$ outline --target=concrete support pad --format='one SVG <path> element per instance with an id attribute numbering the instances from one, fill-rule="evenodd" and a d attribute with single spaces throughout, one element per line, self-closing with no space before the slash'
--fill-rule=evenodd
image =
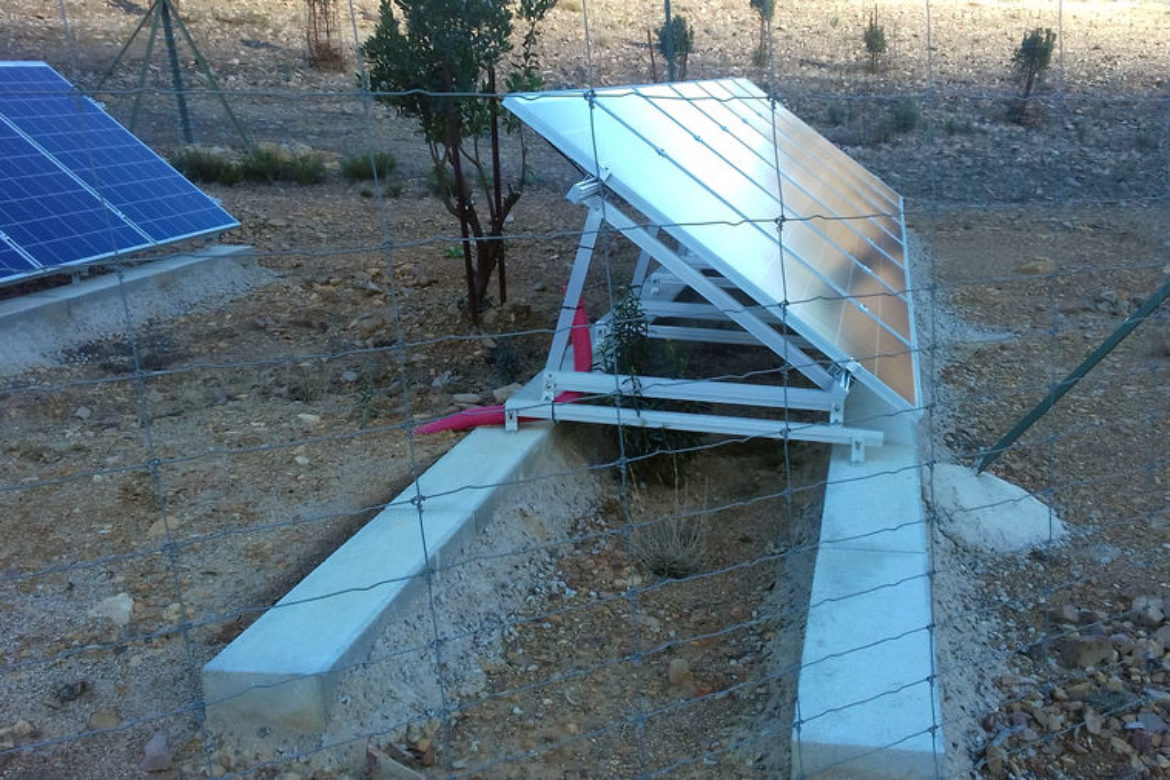
<path id="1" fill-rule="evenodd" d="M 0 375 L 19 373 L 33 367 L 55 363 L 62 352 L 94 340 L 120 335 L 153 319 L 184 314 L 201 305 L 239 296 L 249 289 L 271 282 L 273 276 L 257 264 L 254 251 L 248 246 L 211 245 L 194 252 L 152 260 L 117 273 L 104 274 L 0 302 L 0 341 L 6 345 L 0 358 Z M 121 304 L 125 294 L 127 307 Z"/>
<path id="2" fill-rule="evenodd" d="M 865 463 L 851 464 L 849 447 L 835 446 L 831 458 L 798 687 L 797 720 L 793 731 L 792 770 L 793 777 L 854 778 L 921 778 L 938 776 L 943 749 L 933 654 L 929 548 L 923 508 L 914 415 L 891 416 L 880 413 L 863 388 L 855 388 L 846 417 L 861 425 L 882 427 L 887 437 L 885 447 L 867 450 Z"/>
<path id="3" fill-rule="evenodd" d="M 494 427 L 474 430 L 203 668 L 202 679 L 208 714 L 218 728 L 236 730 L 263 727 L 306 733 L 324 731 L 329 714 L 327 705 L 340 672 L 364 661 L 374 640 L 392 618 L 394 602 L 423 587 L 428 556 L 436 567 L 444 550 L 453 550 L 490 520 L 501 485 L 531 477 L 552 445 L 551 424 L 525 426 L 513 434 Z"/>

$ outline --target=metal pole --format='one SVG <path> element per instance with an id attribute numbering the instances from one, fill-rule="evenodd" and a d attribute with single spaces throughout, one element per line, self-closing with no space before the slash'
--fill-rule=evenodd
<path id="1" fill-rule="evenodd" d="M 232 110 L 223 90 L 215 77 L 214 73 L 181 18 L 176 14 L 179 30 L 193 54 L 198 69 L 204 74 L 244 144 L 245 148 L 250 151 L 253 147 L 249 137 L 240 121 Z"/>
<path id="2" fill-rule="evenodd" d="M 186 100 L 170 12 L 170 0 L 161 0 L 159 9 L 171 68 L 172 84 L 175 91 L 183 139 L 186 144 L 193 143 L 190 121 Z"/>
<path id="3" fill-rule="evenodd" d="M 133 133 L 135 129 L 142 98 L 144 91 L 150 63 L 157 35 L 159 24 L 159 16 L 153 6 L 150 14 L 152 18 L 152 22 L 144 56 L 140 68 L 128 129 Z"/>
<path id="4" fill-rule="evenodd" d="M 1053 386 L 1048 395 L 979 459 L 975 466 L 976 475 L 981 473 L 1072 388 L 1099 362 L 1160 306 L 1170 295 L 1170 281 L 1167 281 L 1120 325 L 1114 332 L 1073 370 L 1065 379 Z"/>

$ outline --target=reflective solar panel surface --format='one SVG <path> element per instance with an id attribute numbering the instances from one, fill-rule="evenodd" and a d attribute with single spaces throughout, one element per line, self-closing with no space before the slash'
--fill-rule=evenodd
<path id="1" fill-rule="evenodd" d="M 91 262 L 119 254 L 222 231 L 239 225 L 228 213 L 89 100 L 44 62 L 0 62 L 0 230 L 5 246 L 0 251 L 0 283 L 63 266 Z"/>
<path id="2" fill-rule="evenodd" d="M 834 361 L 850 363 L 856 377 L 899 408 L 918 406 L 917 361 L 910 308 L 901 197 L 745 78 L 512 95 L 504 105 L 632 206 L 764 306 L 779 307 L 788 324 Z"/>

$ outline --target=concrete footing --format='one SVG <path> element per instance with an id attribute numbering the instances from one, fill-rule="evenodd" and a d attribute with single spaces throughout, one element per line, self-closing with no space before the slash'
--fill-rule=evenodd
<path id="1" fill-rule="evenodd" d="M 89 342 L 123 334 L 151 320 L 179 315 L 211 302 L 237 297 L 247 290 L 270 282 L 273 276 L 257 264 L 255 252 L 248 246 L 212 245 L 190 253 L 161 258 L 114 273 L 92 276 L 80 281 L 0 301 L 0 342 L 6 345 L 0 356 L 0 375 L 13 375 L 37 366 L 54 364 L 64 352 Z"/>
<path id="2" fill-rule="evenodd" d="M 849 447 L 836 446 L 831 457 L 799 679 L 797 714 L 792 743 L 793 777 L 842 778 L 925 778 L 938 776 L 943 750 L 933 652 L 930 565 L 927 529 L 924 518 L 915 415 L 889 415 L 864 388 L 855 388 L 849 399 L 848 418 L 868 427 L 881 427 L 887 435 L 885 447 L 868 450 L 864 463 L 851 463 Z"/>
<path id="3" fill-rule="evenodd" d="M 238 731 L 263 727 L 306 733 L 324 731 L 329 717 L 329 706 L 339 674 L 365 660 L 376 637 L 395 616 L 394 605 L 408 600 L 416 588 L 424 587 L 428 558 L 438 568 L 445 550 L 454 550 L 489 522 L 498 503 L 501 485 L 534 477 L 553 444 L 552 425 L 540 423 L 510 434 L 496 427 L 474 430 L 205 666 L 201 677 L 208 713 L 216 728 Z"/>

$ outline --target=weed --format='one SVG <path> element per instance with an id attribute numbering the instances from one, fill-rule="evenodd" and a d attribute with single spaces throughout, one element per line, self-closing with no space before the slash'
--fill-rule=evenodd
<path id="1" fill-rule="evenodd" d="M 635 527 L 631 535 L 631 555 L 636 564 L 645 571 L 663 578 L 678 579 L 692 575 L 702 570 L 707 553 L 707 536 L 705 524 L 700 520 L 692 518 L 670 518 Z"/>
<path id="2" fill-rule="evenodd" d="M 557 6 L 559 9 L 573 13 L 580 13 L 582 10 L 582 6 L 579 0 L 561 0 Z"/>
<path id="3" fill-rule="evenodd" d="M 328 390 L 332 380 L 332 372 L 326 361 L 321 359 L 315 359 L 310 361 L 296 363 L 286 366 L 284 370 L 284 385 L 287 389 L 289 398 L 308 403 L 313 403 L 321 400 Z"/>
<path id="4" fill-rule="evenodd" d="M 835 30 L 839 24 L 840 20 L 839 15 L 833 15 L 829 20 L 829 26 Z"/>
<path id="5" fill-rule="evenodd" d="M 455 244 L 445 248 L 444 253 L 444 257 L 447 259 L 461 259 L 464 255 L 462 244 Z"/>

